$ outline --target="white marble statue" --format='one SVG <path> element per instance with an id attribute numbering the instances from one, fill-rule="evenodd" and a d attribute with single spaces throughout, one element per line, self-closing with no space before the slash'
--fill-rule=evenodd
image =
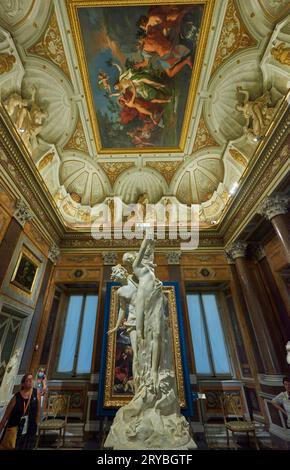
<path id="1" fill-rule="evenodd" d="M 111 279 L 121 283 L 122 285 L 117 291 L 117 295 L 119 303 L 119 310 L 117 322 L 114 328 L 108 331 L 108 335 L 118 330 L 122 323 L 130 337 L 131 344 L 133 352 L 133 361 L 132 370 L 134 379 L 137 380 L 136 373 L 136 367 L 135 363 L 136 359 L 136 324 L 135 301 L 138 285 L 132 278 L 132 277 L 122 265 L 118 264 L 112 268 L 112 272 Z M 127 308 L 128 310 L 128 315 L 126 319 Z"/>
<path id="2" fill-rule="evenodd" d="M 10 400 L 12 394 L 15 381 L 17 375 L 17 371 L 20 353 L 20 349 L 16 349 L 13 354 L 10 358 L 8 363 L 6 367 L 2 382 L 0 389 L 0 403 L 3 402 Z"/>
<path id="3" fill-rule="evenodd" d="M 286 345 L 287 356 L 286 357 L 287 363 L 290 364 L 290 341 L 288 341 Z"/>
<path id="4" fill-rule="evenodd" d="M 191 438 L 188 421 L 181 415 L 180 410 L 173 360 L 173 346 L 168 314 L 167 300 L 163 293 L 161 280 L 156 279 L 153 260 L 154 250 L 154 241 L 145 238 L 138 253 L 126 253 L 123 257 L 123 263 L 134 272 L 130 278 L 137 288 L 131 296 L 124 291 L 119 296 L 124 296 L 131 305 L 133 318 L 136 318 L 136 343 L 133 348 L 134 360 L 134 371 L 135 395 L 129 403 L 118 410 L 105 443 L 105 448 L 122 449 L 173 449 L 178 450 L 193 449 L 197 446 Z M 117 266 L 113 268 L 113 272 L 121 269 Z M 135 320 L 130 322 L 128 318 L 127 323 L 133 325 Z M 124 313 L 120 312 L 119 318 L 123 317 Z M 137 283 L 133 280 L 135 275 Z"/>

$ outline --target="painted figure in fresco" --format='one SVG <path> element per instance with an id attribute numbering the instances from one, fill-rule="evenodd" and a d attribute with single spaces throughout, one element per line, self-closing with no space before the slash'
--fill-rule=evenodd
<path id="1" fill-rule="evenodd" d="M 167 36 L 169 32 L 172 28 L 177 28 L 181 21 L 183 17 L 189 10 L 190 6 L 177 6 L 160 6 L 150 7 L 147 16 L 141 16 L 138 22 L 138 26 L 142 29 L 147 33 L 153 28 L 157 27 L 161 29 L 164 35 Z"/>
<path id="2" fill-rule="evenodd" d="M 110 96 L 118 96 L 122 93 L 124 94 L 127 89 L 131 89 L 132 93 L 134 88 L 138 95 L 144 99 L 153 103 L 166 103 L 170 102 L 169 95 L 169 91 L 166 87 L 166 85 L 153 79 L 148 71 L 137 71 L 131 68 L 127 69 L 126 71 L 122 71 L 121 67 L 117 64 L 111 64 L 118 68 L 120 74 L 118 82 L 115 84 L 114 89 L 118 91 Z"/>
<path id="3" fill-rule="evenodd" d="M 138 44 L 140 52 L 144 59 L 133 67 L 136 69 L 142 69 L 148 67 L 151 59 L 157 56 L 157 62 L 163 70 L 169 77 L 173 77 L 177 74 L 187 65 L 191 68 L 193 67 L 191 52 L 187 47 L 181 44 L 173 45 L 169 39 L 165 37 L 160 30 L 151 30 L 146 36 L 139 38 Z"/>
<path id="4" fill-rule="evenodd" d="M 154 112 L 154 108 L 156 111 L 156 108 L 152 107 L 151 104 L 157 104 L 166 103 L 171 100 L 152 99 L 151 101 L 146 102 L 146 101 L 136 97 L 136 89 L 133 83 L 131 88 L 132 92 L 125 95 L 119 97 L 118 102 L 121 106 L 125 106 L 131 109 L 135 109 L 139 115 L 149 116 L 152 121 L 155 125 L 158 125 L 157 115 Z"/>
<path id="5" fill-rule="evenodd" d="M 100 88 L 104 88 L 111 96 L 112 92 L 111 87 L 108 80 L 108 75 L 105 73 L 101 71 L 98 74 L 97 84 Z"/>

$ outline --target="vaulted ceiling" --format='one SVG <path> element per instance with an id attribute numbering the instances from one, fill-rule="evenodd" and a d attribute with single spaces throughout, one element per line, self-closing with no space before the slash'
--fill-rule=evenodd
<path id="1" fill-rule="evenodd" d="M 34 162 L 66 225 L 77 230 L 86 230 L 94 220 L 94 207 L 101 202 L 109 202 L 112 196 L 120 196 L 125 205 L 136 202 L 146 192 L 151 203 L 166 203 L 169 197 L 188 205 L 199 204 L 202 229 L 217 226 L 224 220 L 239 185 L 259 152 L 263 140 L 270 131 L 290 85 L 290 6 L 288 0 L 208 0 L 165 2 L 82 0 L 53 1 L 23 0 L 2 0 L 0 4 L 0 80 L 1 100 Z M 157 78 L 155 69 L 134 69 L 134 65 L 145 59 L 132 43 L 137 28 L 135 19 L 145 13 L 150 17 L 150 3 L 163 8 L 155 14 L 160 24 L 151 26 L 142 37 L 153 37 L 157 30 L 169 44 L 174 31 L 175 65 L 190 56 L 194 66 L 185 63 L 183 68 L 172 76 L 166 76 L 166 66 L 173 70 L 172 41 L 170 54 L 152 58 L 162 66 Z M 29 109 L 28 126 L 34 109 L 43 113 L 33 137 L 25 141 L 25 119 L 19 123 L 19 108 L 12 101 L 20 97 L 28 103 L 21 109 Z M 114 97 L 114 85 L 122 81 L 114 61 L 122 68 L 125 85 L 130 70 L 130 85 Z M 259 111 L 263 122 L 258 129 Z M 145 76 L 156 84 L 144 81 Z M 135 89 L 137 98 L 131 98 Z"/>

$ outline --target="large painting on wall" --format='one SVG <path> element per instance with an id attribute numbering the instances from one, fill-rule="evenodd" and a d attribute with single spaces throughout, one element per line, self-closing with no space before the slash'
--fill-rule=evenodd
<path id="1" fill-rule="evenodd" d="M 121 325 L 117 331 L 111 335 L 106 335 L 107 331 L 112 329 L 117 322 L 119 307 L 117 291 L 120 286 L 113 282 L 107 283 L 107 294 L 105 310 L 106 312 L 104 324 L 104 337 L 100 380 L 98 414 L 110 414 L 105 410 L 115 409 L 126 404 L 132 399 L 134 392 L 132 365 L 133 354 L 130 339 L 130 334 L 127 333 L 127 329 Z M 174 283 L 164 283 L 163 290 L 168 300 L 169 318 L 172 334 L 173 354 L 178 394 L 181 409 L 191 410 L 191 396 L 186 356 L 182 316 L 178 302 L 177 285 Z"/>
<path id="2" fill-rule="evenodd" d="M 124 0 L 117 1 L 67 0 L 78 56 L 93 125 L 98 151 L 102 153 L 118 151 L 136 152 L 136 147 L 148 152 L 157 151 L 180 150 L 184 144 L 204 50 L 206 34 L 212 9 L 212 0 L 180 2 L 160 1 L 161 2 Z"/>

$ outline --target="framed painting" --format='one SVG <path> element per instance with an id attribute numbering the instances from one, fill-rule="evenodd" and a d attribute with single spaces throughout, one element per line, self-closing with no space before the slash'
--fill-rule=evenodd
<path id="1" fill-rule="evenodd" d="M 38 270 L 41 263 L 35 255 L 34 255 L 23 245 L 22 249 L 19 256 L 11 279 L 10 284 L 21 290 L 24 294 L 32 295 Z"/>
<path id="2" fill-rule="evenodd" d="M 184 148 L 203 59 L 214 4 L 214 0 L 159 0 L 157 6 L 155 0 L 66 0 L 75 44 L 98 153 L 137 153 L 139 147 L 143 152 L 181 152 Z"/>
<path id="3" fill-rule="evenodd" d="M 108 336 L 106 332 L 114 327 L 117 321 L 119 306 L 117 295 L 117 291 L 120 285 L 114 282 L 109 282 L 107 285 L 104 326 L 104 337 L 102 349 L 101 369 L 100 374 L 98 408 L 98 415 L 111 415 L 115 414 L 117 408 L 126 404 L 132 399 L 134 392 L 133 386 L 132 365 L 132 348 L 129 335 L 126 333 L 126 329 L 121 325 L 115 333 Z M 177 388 L 180 406 L 184 414 L 188 415 L 192 415 L 192 396 L 190 388 L 189 376 L 183 327 L 183 321 L 180 306 L 178 288 L 177 283 L 163 283 L 163 290 L 168 299 L 169 313 L 169 318 L 172 335 L 174 365 L 176 377 Z"/>

